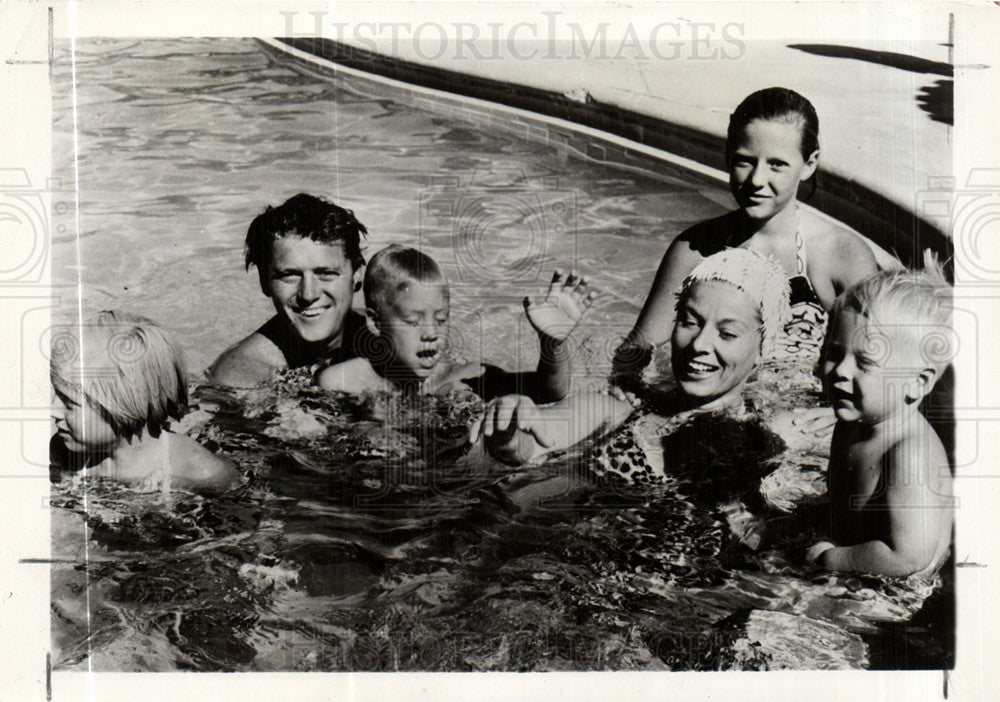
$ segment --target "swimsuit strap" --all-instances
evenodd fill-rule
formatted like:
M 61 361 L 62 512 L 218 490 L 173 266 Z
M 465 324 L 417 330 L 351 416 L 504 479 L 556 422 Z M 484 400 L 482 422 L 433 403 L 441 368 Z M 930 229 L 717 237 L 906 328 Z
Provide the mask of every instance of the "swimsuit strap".
M 799 218 L 798 206 L 795 211 L 796 219 L 795 241 L 796 245 L 796 265 L 797 275 L 806 276 L 807 265 L 806 258 L 806 250 L 804 242 L 804 238 L 801 233 L 801 228 Z

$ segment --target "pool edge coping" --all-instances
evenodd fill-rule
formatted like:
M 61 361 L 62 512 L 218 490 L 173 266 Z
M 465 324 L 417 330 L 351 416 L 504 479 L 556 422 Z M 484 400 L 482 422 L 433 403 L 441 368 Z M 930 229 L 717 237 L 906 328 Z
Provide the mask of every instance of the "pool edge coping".
M 587 96 L 582 100 L 532 87 L 416 63 L 319 37 L 289 39 L 256 37 L 270 57 L 325 79 L 333 74 L 396 91 L 396 98 L 408 96 L 407 104 L 475 122 L 487 122 L 489 126 L 536 143 L 542 143 L 591 162 L 663 180 L 652 164 L 665 163 L 728 189 L 728 173 L 711 164 L 724 152 L 724 140 L 703 132 L 604 103 L 597 103 Z M 800 206 L 862 238 L 871 247 L 882 267 L 903 264 L 920 267 L 923 249 L 930 248 L 942 259 L 950 262 L 954 244 L 949 236 L 911 211 L 851 179 L 822 169 L 815 193 L 816 204 L 800 201 Z M 682 143 L 694 152 L 691 157 L 574 120 L 510 103 L 512 102 L 550 102 L 554 111 L 567 111 L 572 115 L 591 113 L 590 121 L 608 121 L 617 116 L 619 129 L 630 129 L 645 134 L 652 126 L 663 141 Z M 434 86 L 449 81 L 466 84 L 466 90 L 502 92 L 511 97 L 503 102 Z M 412 82 L 393 76 L 402 74 L 418 77 L 422 82 Z M 300 47 L 303 42 L 312 42 L 314 51 Z M 315 49 L 316 44 L 324 47 L 328 56 Z M 352 64 L 364 63 L 365 70 Z

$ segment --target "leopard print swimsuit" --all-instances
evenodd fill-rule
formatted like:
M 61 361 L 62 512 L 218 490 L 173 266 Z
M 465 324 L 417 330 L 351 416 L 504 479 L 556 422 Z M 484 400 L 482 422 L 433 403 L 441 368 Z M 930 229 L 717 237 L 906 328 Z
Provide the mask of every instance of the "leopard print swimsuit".
M 659 433 L 648 420 L 652 415 L 640 409 L 635 411 L 620 427 L 604 440 L 592 447 L 588 456 L 590 468 L 598 478 L 642 484 L 657 484 L 663 482 L 666 476 L 664 469 L 662 451 L 656 444 Z
M 698 493 L 704 488 L 734 487 L 757 475 L 758 480 L 768 470 L 767 463 L 784 448 L 784 442 L 766 427 L 752 408 L 744 407 L 720 412 L 689 410 L 666 418 L 645 408 L 637 409 L 623 424 L 590 447 L 586 463 L 594 478 L 607 482 L 655 485 L 687 483 Z

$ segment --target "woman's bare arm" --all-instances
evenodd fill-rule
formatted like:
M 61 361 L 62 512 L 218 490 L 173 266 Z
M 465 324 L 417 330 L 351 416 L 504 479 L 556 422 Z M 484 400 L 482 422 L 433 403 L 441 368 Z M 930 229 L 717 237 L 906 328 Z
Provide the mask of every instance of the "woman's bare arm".
M 645 302 L 634 326 L 615 354 L 614 369 L 616 373 L 638 372 L 650 362 L 650 349 L 665 343 L 671 337 L 675 313 L 675 292 L 679 289 L 685 278 L 703 258 L 683 235 L 671 243 L 662 259 Z

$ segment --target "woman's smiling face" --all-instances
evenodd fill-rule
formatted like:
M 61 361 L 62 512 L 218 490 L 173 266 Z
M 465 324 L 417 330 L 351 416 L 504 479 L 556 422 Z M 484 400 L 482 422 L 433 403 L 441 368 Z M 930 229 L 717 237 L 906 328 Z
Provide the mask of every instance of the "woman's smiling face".
M 751 298 L 733 285 L 719 281 L 699 281 L 692 285 L 679 307 L 671 340 L 672 344 L 671 364 L 674 376 L 684 393 L 706 409 L 716 409 L 739 404 L 744 384 L 760 355 L 761 337 L 761 323 L 759 310 Z

